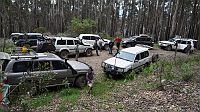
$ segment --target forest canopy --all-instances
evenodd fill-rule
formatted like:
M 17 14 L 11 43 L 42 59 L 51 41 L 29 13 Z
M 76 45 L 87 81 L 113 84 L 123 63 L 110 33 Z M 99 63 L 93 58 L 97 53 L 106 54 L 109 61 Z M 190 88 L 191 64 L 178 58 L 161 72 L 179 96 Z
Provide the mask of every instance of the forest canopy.
M 46 32 L 50 32 L 51 34 L 55 34 L 67 32 L 69 34 L 77 35 L 80 33 L 95 33 L 99 34 L 101 33 L 113 36 L 120 33 L 125 36 L 138 35 L 144 33 L 153 36 L 158 40 L 166 40 L 176 35 L 180 35 L 187 38 L 193 38 L 199 40 L 200 22 L 200 0 L 52 0 L 0 0 L 0 37 L 7 37 L 13 32 L 32 32 L 37 31 L 38 28 Z

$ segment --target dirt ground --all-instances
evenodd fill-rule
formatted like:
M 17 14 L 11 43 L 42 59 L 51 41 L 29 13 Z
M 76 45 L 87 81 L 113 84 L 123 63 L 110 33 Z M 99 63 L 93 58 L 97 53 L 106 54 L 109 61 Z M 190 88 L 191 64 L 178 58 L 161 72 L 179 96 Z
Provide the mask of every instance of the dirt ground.
M 93 51 L 93 56 L 88 57 L 82 56 L 79 57 L 79 61 L 85 62 L 86 63 L 93 67 L 94 70 L 96 74 L 100 74 L 103 73 L 103 70 L 101 66 L 101 63 L 105 60 L 113 56 L 107 51 L 103 50 L 101 53 L 99 50 L 99 55 L 101 56 L 97 56 L 95 51 Z M 162 49 L 156 48 L 150 50 L 150 53 L 154 54 L 158 54 L 159 55 L 159 59 L 164 60 L 173 60 L 175 55 L 175 51 L 167 51 Z M 188 55 L 179 51 L 178 53 L 177 51 L 177 58 L 184 57 L 188 57 Z M 69 60 L 75 60 L 74 56 L 70 56 Z M 116 53 L 116 49 L 114 47 L 113 53 L 114 51 L 113 55 L 114 54 Z M 193 53 L 195 54 L 190 54 L 192 55 L 196 55 L 200 53 L 198 52 Z M 100 75 L 95 76 L 98 78 L 99 76 Z

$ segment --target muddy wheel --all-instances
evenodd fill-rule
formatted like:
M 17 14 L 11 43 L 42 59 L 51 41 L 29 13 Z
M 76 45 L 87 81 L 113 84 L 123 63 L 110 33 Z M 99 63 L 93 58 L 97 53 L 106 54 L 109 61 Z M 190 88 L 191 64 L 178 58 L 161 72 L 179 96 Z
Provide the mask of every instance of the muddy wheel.
M 69 52 L 65 50 L 63 50 L 62 52 L 61 50 L 60 56 L 61 58 L 66 59 L 68 58 Z
M 107 52 L 109 50 L 109 46 L 110 45 L 106 44 L 105 43 L 104 48 Z
M 82 76 L 78 76 L 75 82 L 75 86 L 80 87 L 78 88 L 82 88 L 86 85 L 87 81 L 86 83 L 86 79 L 85 75 L 80 75 Z
M 92 56 L 92 49 L 87 49 L 86 52 L 86 56 Z

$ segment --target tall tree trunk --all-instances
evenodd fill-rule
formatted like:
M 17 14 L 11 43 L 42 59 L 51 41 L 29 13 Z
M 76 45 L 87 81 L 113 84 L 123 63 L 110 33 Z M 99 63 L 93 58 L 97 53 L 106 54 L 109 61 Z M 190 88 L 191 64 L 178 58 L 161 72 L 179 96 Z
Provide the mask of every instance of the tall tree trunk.
M 170 37 L 174 37 L 175 35 L 177 23 L 177 17 L 180 4 L 180 0 L 177 0 L 175 11 L 173 15 L 172 22 L 172 26 L 170 34 Z

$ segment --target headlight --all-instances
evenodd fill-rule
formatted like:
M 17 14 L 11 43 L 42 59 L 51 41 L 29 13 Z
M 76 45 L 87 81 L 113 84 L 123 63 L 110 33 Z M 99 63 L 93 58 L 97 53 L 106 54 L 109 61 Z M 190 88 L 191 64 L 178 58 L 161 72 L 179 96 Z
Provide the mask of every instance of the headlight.
M 104 62 L 102 62 L 101 65 L 101 67 L 105 67 L 106 63 Z
M 124 69 L 122 68 L 117 68 L 117 72 L 124 72 Z

